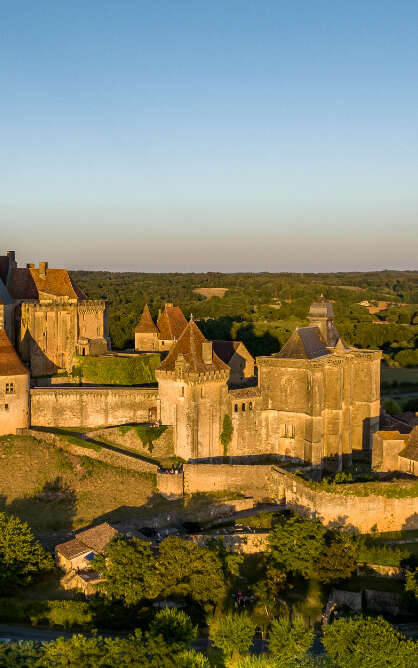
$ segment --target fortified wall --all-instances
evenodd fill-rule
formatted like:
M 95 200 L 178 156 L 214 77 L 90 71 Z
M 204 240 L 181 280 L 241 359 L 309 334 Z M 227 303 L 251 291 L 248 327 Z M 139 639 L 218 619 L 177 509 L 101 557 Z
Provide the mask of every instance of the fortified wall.
M 418 529 L 418 497 L 393 498 L 372 494 L 368 496 L 344 495 L 342 488 L 341 493 L 332 493 L 311 489 L 296 476 L 274 465 L 236 465 L 184 464 L 184 491 L 189 494 L 197 492 L 210 492 L 222 490 L 228 490 L 253 496 L 258 501 L 272 501 L 279 502 L 285 499 L 287 507 L 306 517 L 319 519 L 324 525 L 333 528 L 345 528 L 356 532 L 367 533 L 376 525 L 379 532 L 396 531 L 404 529 Z
M 111 387 L 46 387 L 32 389 L 30 393 L 31 405 L 31 425 L 35 427 L 93 427 L 124 424 L 133 422 L 138 423 L 158 419 L 160 411 L 159 406 L 158 392 L 157 388 Z

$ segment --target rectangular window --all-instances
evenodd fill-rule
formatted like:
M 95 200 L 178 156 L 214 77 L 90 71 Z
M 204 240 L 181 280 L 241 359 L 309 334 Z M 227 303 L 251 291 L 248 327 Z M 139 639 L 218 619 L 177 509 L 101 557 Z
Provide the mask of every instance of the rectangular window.
M 14 389 L 14 383 L 6 383 L 6 394 L 13 394 L 15 390 Z
M 295 438 L 295 426 L 293 425 L 285 425 L 284 432 L 284 436 L 287 438 Z

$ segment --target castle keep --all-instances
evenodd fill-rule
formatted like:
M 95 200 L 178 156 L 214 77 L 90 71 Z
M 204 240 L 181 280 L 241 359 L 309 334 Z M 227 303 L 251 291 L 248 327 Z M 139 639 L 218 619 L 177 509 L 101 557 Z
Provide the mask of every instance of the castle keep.
M 74 354 L 87 355 L 104 354 L 109 346 L 105 301 L 87 300 L 64 269 L 49 269 L 47 263 L 19 269 L 13 253 L 9 252 L 0 262 L 0 433 L 14 433 L 30 423 L 35 426 L 99 426 L 155 419 L 173 428 L 175 453 L 185 460 L 195 462 L 243 461 L 251 462 L 262 455 L 274 455 L 285 460 L 338 470 L 350 463 L 354 451 L 370 454 L 372 437 L 379 427 L 380 401 L 380 352 L 351 348 L 343 342 L 335 326 L 332 304 L 322 297 L 310 306 L 308 327 L 297 328 L 280 351 L 270 356 L 253 359 L 241 342 L 208 341 L 192 318 L 188 323 L 179 308 L 168 303 L 155 324 L 146 306 L 135 331 L 135 347 L 139 354 L 156 351 L 166 354 L 156 371 L 158 389 L 93 387 L 86 389 L 68 385 L 64 388 L 35 388 L 29 392 L 27 364 L 32 376 L 51 374 L 61 369 L 70 370 Z M 225 425 L 229 426 L 230 438 L 224 438 Z M 13 400 L 8 401 L 7 393 L 13 394 Z
M 40 262 L 39 267 L 29 264 L 24 269 L 17 266 L 14 251 L 9 251 L 5 256 L 0 256 L 0 327 L 3 327 L 23 361 L 28 365 L 33 376 L 50 375 L 62 370 L 71 371 L 73 354 L 99 354 L 107 351 L 109 344 L 106 304 L 104 300 L 89 300 L 73 282 L 67 270 L 49 268 L 47 262 Z

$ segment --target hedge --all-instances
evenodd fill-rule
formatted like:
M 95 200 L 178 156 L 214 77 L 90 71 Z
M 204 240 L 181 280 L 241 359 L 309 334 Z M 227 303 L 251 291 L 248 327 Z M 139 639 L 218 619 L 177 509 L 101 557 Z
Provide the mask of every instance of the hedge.
M 152 384 L 156 382 L 155 375 L 155 370 L 160 364 L 160 353 L 154 353 L 132 357 L 104 356 L 78 356 L 74 358 L 75 363 L 72 372 L 73 377 L 77 377 L 92 383 L 107 385 L 125 385 L 123 386 Z

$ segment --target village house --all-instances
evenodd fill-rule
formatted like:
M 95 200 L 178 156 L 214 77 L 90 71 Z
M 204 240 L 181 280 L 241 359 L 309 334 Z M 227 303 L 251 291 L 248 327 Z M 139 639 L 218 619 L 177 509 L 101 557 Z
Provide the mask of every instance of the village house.
M 95 571 L 93 566 L 94 558 L 97 554 L 103 554 L 108 544 L 118 535 L 118 531 L 106 522 L 97 526 L 78 532 L 75 538 L 60 544 L 55 547 L 56 563 L 66 574 L 62 580 L 63 586 L 67 589 L 80 589 L 85 593 L 92 593 L 94 586 L 101 580 L 100 575 Z

